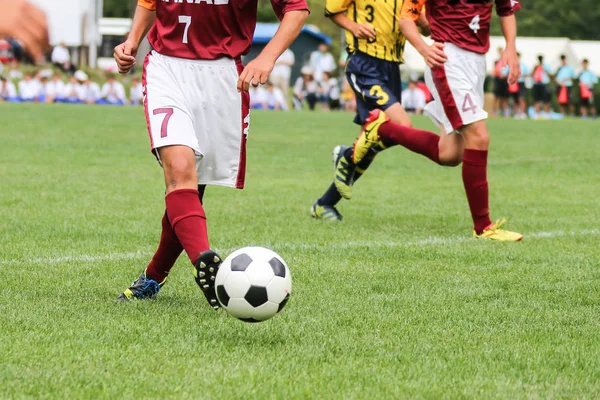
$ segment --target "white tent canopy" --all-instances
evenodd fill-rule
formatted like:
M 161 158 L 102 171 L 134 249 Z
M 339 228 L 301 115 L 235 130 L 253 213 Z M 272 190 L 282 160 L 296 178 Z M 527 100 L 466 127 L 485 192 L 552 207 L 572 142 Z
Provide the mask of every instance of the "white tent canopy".
M 546 62 L 554 69 L 558 68 L 561 54 L 565 54 L 569 64 L 578 70 L 582 59 L 586 58 L 590 59 L 590 68 L 599 75 L 600 73 L 600 42 L 594 42 L 572 41 L 567 38 L 553 38 L 519 37 L 517 40 L 517 50 L 521 53 L 522 61 L 532 68 L 537 62 L 538 55 L 543 55 Z M 406 71 L 421 73 L 425 68 L 425 63 L 423 59 L 410 43 L 406 44 L 404 59 Z M 504 38 L 499 36 L 492 36 L 490 39 L 490 50 L 486 56 L 487 73 L 493 72 L 494 63 L 498 58 L 497 48 L 504 47 L 505 43 Z M 424 38 L 427 43 L 432 43 L 431 39 Z
M 571 41 L 571 46 L 576 56 L 579 60 L 588 59 L 589 61 L 589 69 L 597 75 L 600 75 L 600 41 Z

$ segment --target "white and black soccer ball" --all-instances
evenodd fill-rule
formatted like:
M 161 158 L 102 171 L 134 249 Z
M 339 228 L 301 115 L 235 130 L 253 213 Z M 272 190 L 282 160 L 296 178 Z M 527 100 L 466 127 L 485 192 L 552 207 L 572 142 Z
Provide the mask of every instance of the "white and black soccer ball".
M 261 247 L 246 247 L 238 250 L 229 255 L 222 263 L 217 274 L 215 284 L 217 297 L 222 307 L 231 315 L 246 322 L 259 322 L 269 319 L 281 311 L 286 304 L 291 293 L 292 285 L 291 273 L 284 260 L 272 250 Z

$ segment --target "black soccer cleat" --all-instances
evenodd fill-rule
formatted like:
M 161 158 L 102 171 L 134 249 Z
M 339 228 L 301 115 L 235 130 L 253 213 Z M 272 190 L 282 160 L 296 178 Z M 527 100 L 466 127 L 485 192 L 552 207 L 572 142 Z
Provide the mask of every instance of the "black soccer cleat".
M 211 250 L 207 250 L 200 254 L 194 266 L 194 276 L 196 282 L 204 294 L 210 306 L 216 310 L 220 308 L 220 305 L 217 298 L 215 288 L 215 281 L 218 270 L 222 262 L 221 257 L 215 252 Z

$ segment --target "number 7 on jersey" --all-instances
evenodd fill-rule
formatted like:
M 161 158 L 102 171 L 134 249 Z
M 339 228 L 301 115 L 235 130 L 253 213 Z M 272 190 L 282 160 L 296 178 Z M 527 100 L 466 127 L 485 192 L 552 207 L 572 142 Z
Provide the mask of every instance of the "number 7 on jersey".
M 178 19 L 179 23 L 181 24 L 185 24 L 185 26 L 182 41 L 185 44 L 189 43 L 188 42 L 188 31 L 191 24 L 192 19 L 191 16 L 184 15 L 180 15 Z

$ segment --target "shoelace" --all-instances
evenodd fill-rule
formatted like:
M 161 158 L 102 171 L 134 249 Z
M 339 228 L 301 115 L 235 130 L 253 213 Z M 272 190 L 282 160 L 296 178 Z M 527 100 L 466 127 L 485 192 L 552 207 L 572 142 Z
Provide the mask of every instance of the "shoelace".
M 490 231 L 496 231 L 501 230 L 498 228 L 500 228 L 507 222 L 506 218 L 498 220 L 487 230 Z

